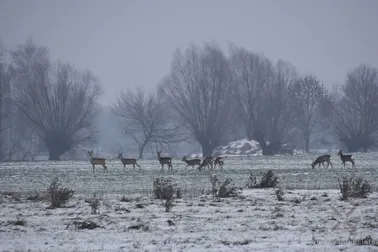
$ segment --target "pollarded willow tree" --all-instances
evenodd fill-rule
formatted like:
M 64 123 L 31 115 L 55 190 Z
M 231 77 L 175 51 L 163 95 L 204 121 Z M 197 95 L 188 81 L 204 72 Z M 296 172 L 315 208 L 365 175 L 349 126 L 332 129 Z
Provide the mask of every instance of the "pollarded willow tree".
M 58 64 L 55 69 L 51 66 L 47 49 L 43 47 L 39 47 L 34 44 L 32 40 L 28 40 L 25 44 L 19 45 L 12 55 L 16 79 L 14 94 L 15 103 L 19 111 L 24 115 L 31 125 L 37 132 L 49 151 L 49 160 L 59 160 L 60 156 L 69 150 L 89 140 L 93 139 L 95 131 L 95 117 L 97 114 L 96 102 L 102 91 L 97 79 L 88 71 L 81 73 L 68 64 Z
M 234 98 L 234 89 L 232 85 L 232 76 L 228 61 L 219 46 L 213 43 L 206 43 L 202 49 L 192 44 L 184 53 L 179 50 L 176 51 L 172 62 L 170 74 L 166 77 L 160 85 L 160 93 L 171 106 L 174 111 L 179 115 L 181 123 L 190 131 L 201 146 L 203 155 L 207 156 L 212 154 L 213 149 L 219 146 L 221 138 L 225 132 L 227 122 L 230 111 L 231 104 Z
M 172 114 L 163 99 L 156 95 L 154 91 L 148 93 L 144 90 L 139 88 L 135 90 L 130 89 L 125 92 L 121 92 L 117 99 L 116 104 L 112 106 L 112 112 L 120 119 L 120 123 L 127 136 L 131 136 L 138 147 L 139 154 L 139 158 L 143 158 L 143 155 L 145 148 L 152 144 L 169 146 L 171 144 L 179 142 L 185 139 L 185 135 L 181 130 L 177 123 L 172 120 Z
M 311 136 L 316 126 L 319 122 L 321 115 L 321 111 L 322 101 L 328 97 L 328 91 L 323 84 L 318 81 L 314 75 L 308 75 L 301 78 L 297 79 L 294 83 L 289 86 L 290 104 L 290 108 L 295 115 L 294 120 L 296 127 L 303 136 L 305 145 L 305 149 L 307 153 L 309 152 Z
M 264 155 L 271 155 L 279 152 L 281 145 L 290 129 L 292 120 L 290 116 L 291 111 L 288 107 L 288 87 L 296 76 L 294 67 L 288 63 L 283 61 L 278 61 L 274 67 L 270 60 L 262 55 L 254 53 L 238 47 L 233 46 L 230 48 L 231 54 L 230 61 L 236 89 L 236 94 L 237 110 L 244 125 L 246 135 L 249 140 L 255 139 L 260 143 Z
M 331 118 L 334 133 L 347 147 L 348 151 L 353 152 L 360 150 L 366 151 L 375 145 L 378 139 L 378 69 L 368 65 L 362 64 L 348 73 L 346 82 L 341 89 L 341 96 L 335 103 L 334 112 Z

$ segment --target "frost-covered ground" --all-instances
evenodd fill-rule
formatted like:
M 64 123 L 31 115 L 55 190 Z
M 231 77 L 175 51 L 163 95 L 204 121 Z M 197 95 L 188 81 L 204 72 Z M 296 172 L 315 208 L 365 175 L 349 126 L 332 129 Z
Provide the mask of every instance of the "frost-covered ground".
M 89 162 L 48 162 L 26 163 L 0 163 L 0 251 L 378 251 L 376 246 L 357 246 L 347 242 L 349 238 L 355 240 L 369 236 L 378 241 L 378 193 L 375 192 L 366 199 L 359 199 L 348 201 L 340 201 L 337 186 L 337 179 L 343 175 L 362 175 L 371 182 L 375 190 L 377 183 L 377 154 L 369 154 L 354 154 L 358 170 L 340 168 L 341 162 L 336 155 L 332 155 L 333 169 L 311 169 L 310 164 L 316 156 L 299 155 L 291 156 L 227 158 L 223 171 L 216 171 L 220 181 L 230 177 L 238 187 L 244 187 L 251 172 L 257 174 L 268 169 L 273 169 L 285 190 L 284 201 L 278 202 L 273 189 L 244 189 L 242 195 L 236 198 L 219 199 L 205 194 L 211 187 L 209 180 L 210 171 L 202 172 L 186 167 L 178 158 L 174 160 L 173 172 L 161 171 L 157 161 L 140 161 L 143 170 L 128 168 L 125 171 L 119 161 L 110 161 L 108 166 L 109 172 L 105 174 L 99 166 L 93 174 Z M 35 191 L 45 191 L 54 176 L 58 176 L 63 185 L 75 191 L 74 198 L 69 201 L 67 208 L 47 209 L 48 203 L 44 201 L 32 202 L 25 197 Z M 153 177 L 171 177 L 183 191 L 183 198 L 175 200 L 171 212 L 166 212 L 162 201 L 153 199 L 152 190 Z M 92 220 L 103 227 L 92 230 L 75 228 L 74 221 Z M 94 192 L 100 199 L 100 213 L 92 215 L 90 205 L 84 201 L 93 197 Z M 355 210 L 348 217 L 344 215 L 355 206 Z M 122 196 L 128 197 L 128 202 L 120 202 Z M 22 220 L 24 225 L 15 225 L 17 220 Z M 335 230 L 331 230 L 340 220 L 341 224 Z M 356 228 L 354 233 L 350 233 L 351 226 Z M 172 221 L 175 225 L 168 225 L 168 220 Z M 136 225 L 141 229 L 129 229 Z

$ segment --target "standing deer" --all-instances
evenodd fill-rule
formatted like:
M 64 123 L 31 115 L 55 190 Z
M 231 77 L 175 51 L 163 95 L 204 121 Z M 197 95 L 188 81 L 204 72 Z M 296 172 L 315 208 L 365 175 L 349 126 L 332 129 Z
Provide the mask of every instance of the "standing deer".
M 206 166 L 210 169 L 208 170 L 213 170 L 213 157 L 211 156 L 207 156 L 209 157 L 204 157 L 206 158 L 202 160 L 202 162 L 198 168 L 200 170 L 204 167 Z
M 171 169 L 172 171 L 172 158 L 170 157 L 161 157 L 161 151 L 156 151 L 158 159 L 161 165 L 162 168 L 162 170 L 165 164 L 168 166 L 168 170 Z
M 323 155 L 318 157 L 317 158 L 311 165 L 313 170 L 314 168 L 318 163 L 318 169 L 320 166 L 320 164 L 322 164 L 324 168 L 328 168 L 330 164 L 333 169 L 333 166 L 330 160 L 331 155 L 325 154 L 327 155 Z M 324 162 L 327 162 L 327 167 L 324 166 Z
M 123 158 L 123 153 L 119 153 L 119 158 L 121 161 L 123 165 L 123 166 L 125 170 L 126 165 L 133 165 L 134 170 L 136 165 L 137 167 L 138 165 L 139 169 L 141 169 L 140 165 L 137 163 L 137 159 L 131 158 Z
M 353 167 L 356 168 L 354 160 L 352 159 L 352 155 L 343 155 L 342 150 L 339 150 L 338 154 L 336 155 L 339 155 L 344 166 L 345 169 L 345 163 L 347 162 L 351 162 L 352 164 L 352 169 Z
M 214 170 L 218 164 L 219 166 L 223 171 L 224 160 L 223 162 L 223 157 L 217 157 L 214 161 Z
M 187 166 L 192 166 L 193 169 L 195 165 L 196 165 L 200 166 L 201 164 L 201 160 L 199 159 L 193 159 L 189 160 L 185 157 L 182 157 L 184 158 L 180 161 L 184 161 L 187 164 L 185 168 L 189 167 Z
M 93 151 L 88 151 L 88 153 L 90 157 L 90 163 L 92 164 L 93 168 L 93 173 L 95 169 L 95 165 L 99 165 L 103 166 L 104 170 L 104 171 L 108 172 L 108 170 L 106 164 L 106 159 L 104 158 L 95 158 L 94 155 Z

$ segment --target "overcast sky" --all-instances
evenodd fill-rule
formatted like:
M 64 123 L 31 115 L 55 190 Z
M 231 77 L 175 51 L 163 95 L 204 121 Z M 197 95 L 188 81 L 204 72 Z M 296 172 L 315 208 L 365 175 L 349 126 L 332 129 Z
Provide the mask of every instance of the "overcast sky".
M 366 63 L 378 67 L 378 0 L 224 0 L 133 0 L 42 0 L 0 0 L 0 37 L 9 49 L 22 42 L 29 36 L 33 36 L 35 43 L 47 46 L 50 50 L 52 59 L 59 59 L 70 62 L 80 69 L 90 69 L 100 78 L 105 90 L 105 97 L 100 101 L 104 104 L 112 104 L 118 91 L 129 86 L 144 86 L 151 89 L 169 71 L 172 55 L 177 47 L 185 49 L 191 42 L 198 43 L 215 40 L 226 50 L 228 41 L 254 51 L 263 53 L 274 61 L 280 58 L 291 62 L 301 74 L 314 74 L 327 85 L 344 82 L 347 71 L 361 63 Z

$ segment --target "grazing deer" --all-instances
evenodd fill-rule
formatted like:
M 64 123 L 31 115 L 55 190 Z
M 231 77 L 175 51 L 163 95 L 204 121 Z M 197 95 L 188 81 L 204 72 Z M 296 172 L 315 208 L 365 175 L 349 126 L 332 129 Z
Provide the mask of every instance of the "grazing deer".
M 158 159 L 161 165 L 162 168 L 162 170 L 165 164 L 168 166 L 168 170 L 171 169 L 172 171 L 172 158 L 170 157 L 161 157 L 161 151 L 156 151 Z
M 216 167 L 216 165 L 220 165 L 219 166 L 223 171 L 224 160 L 223 162 L 223 157 L 217 157 L 214 161 L 214 170 Z
M 106 164 L 106 159 L 104 158 L 95 158 L 94 155 L 93 151 L 88 151 L 88 153 L 90 157 L 90 163 L 92 164 L 93 168 L 93 173 L 95 169 L 95 165 L 99 165 L 103 166 L 104 170 L 104 171 L 108 172 L 108 170 Z
M 207 166 L 210 170 L 213 170 L 213 157 L 211 156 L 210 156 L 206 157 L 206 158 L 202 160 L 202 162 L 198 168 L 200 171 L 203 167 Z
M 333 169 L 333 166 L 330 160 L 331 155 L 325 154 L 327 155 L 323 155 L 318 157 L 317 158 L 311 165 L 313 170 L 314 168 L 318 163 L 318 169 L 320 166 L 320 164 L 322 164 L 324 168 L 328 168 L 330 164 Z M 324 162 L 327 162 L 327 167 L 324 166 Z
M 336 155 L 339 155 L 344 166 L 345 169 L 345 163 L 347 162 L 351 162 L 352 164 L 352 169 L 353 167 L 356 168 L 354 160 L 352 159 L 352 155 L 343 155 L 342 150 L 339 150 L 338 154 Z
M 201 164 L 201 160 L 199 159 L 193 159 L 189 160 L 185 157 L 182 157 L 184 158 L 180 161 L 184 161 L 187 164 L 185 168 L 189 167 L 187 166 L 192 166 L 193 169 L 195 165 L 196 165 L 200 166 Z
M 133 165 L 134 170 L 136 165 L 137 167 L 138 165 L 139 169 L 141 169 L 140 165 L 137 163 L 137 159 L 131 158 L 123 158 L 123 153 L 119 153 L 119 159 L 120 159 L 122 163 L 124 168 L 127 166 L 125 165 Z

